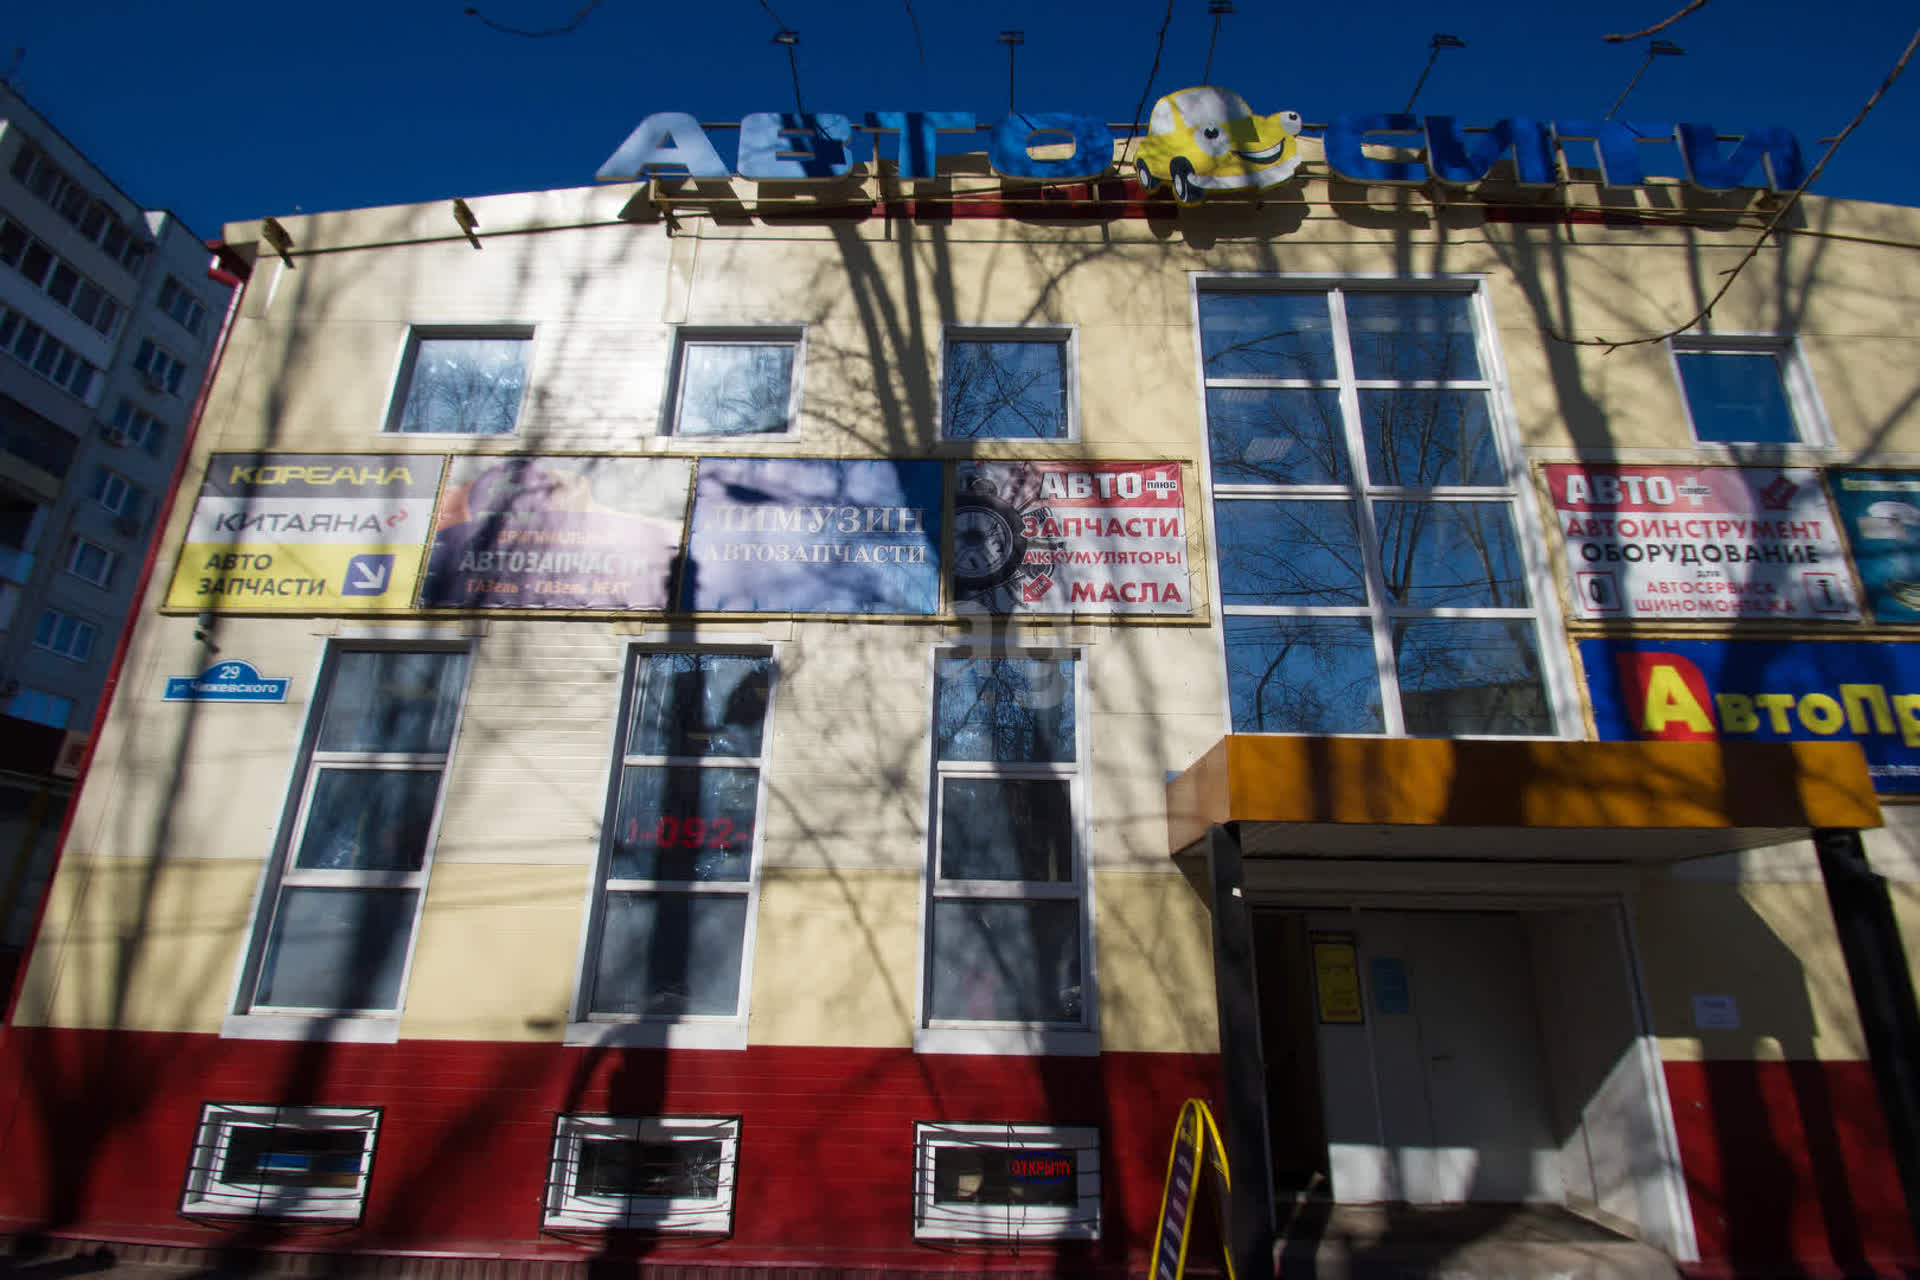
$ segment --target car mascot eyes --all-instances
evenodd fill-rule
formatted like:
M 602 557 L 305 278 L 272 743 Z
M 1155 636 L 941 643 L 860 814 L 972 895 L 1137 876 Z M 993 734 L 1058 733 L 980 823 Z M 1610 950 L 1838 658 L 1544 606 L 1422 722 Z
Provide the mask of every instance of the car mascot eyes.
M 1206 126 L 1196 131 L 1195 137 L 1198 147 L 1206 153 L 1217 156 L 1226 154 L 1230 147 L 1230 143 L 1223 128 L 1219 126 Z

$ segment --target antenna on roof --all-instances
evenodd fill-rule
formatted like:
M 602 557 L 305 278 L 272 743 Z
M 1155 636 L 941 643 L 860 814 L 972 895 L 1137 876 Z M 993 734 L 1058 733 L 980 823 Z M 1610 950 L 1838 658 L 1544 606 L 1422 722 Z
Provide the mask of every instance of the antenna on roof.
M 1232 0 L 1209 0 L 1208 11 L 1213 18 L 1212 31 L 1206 63 L 1201 83 L 1209 85 L 1211 63 L 1220 27 L 1220 20 L 1222 16 L 1237 12 Z
M 1624 103 L 1643 74 L 1652 64 L 1655 58 L 1661 56 L 1682 56 L 1686 51 L 1673 42 L 1660 39 L 1652 39 L 1649 44 L 1647 57 L 1616 101 L 1603 118 L 1610 120 Z
M 1019 29 L 1001 29 L 997 41 L 1008 46 L 1009 58 L 1009 114 L 1014 113 L 1015 81 L 1014 61 L 1016 48 L 1024 42 L 1024 31 Z
M 1444 49 L 1467 47 L 1466 42 L 1455 35 L 1444 33 L 1435 33 L 1431 38 L 1429 59 L 1403 109 L 1403 113 L 1410 113 L 1440 53 Z

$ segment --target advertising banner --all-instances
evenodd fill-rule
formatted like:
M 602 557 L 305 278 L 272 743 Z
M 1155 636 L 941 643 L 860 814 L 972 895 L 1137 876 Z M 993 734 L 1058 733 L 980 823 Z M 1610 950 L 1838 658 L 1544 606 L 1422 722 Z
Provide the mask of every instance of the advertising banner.
M 1828 473 L 1834 501 L 1846 529 L 1873 619 L 1890 623 L 1920 623 L 1920 472 L 1879 472 L 1835 470 Z
M 1188 614 L 1192 608 L 1180 463 L 1161 462 L 966 462 L 957 467 L 954 503 L 954 607 L 1003 614 L 1083 613 Z
M 702 458 L 697 483 L 683 602 L 692 611 L 754 613 L 932 614 L 938 611 L 941 502 L 940 463 L 928 461 Z
M 649 611 L 667 608 L 682 535 L 691 471 L 691 461 L 677 458 L 471 456 L 455 458 L 435 517 L 432 546 L 419 594 L 422 607 L 607 611 Z
M 1716 621 L 1754 619 L 1805 621 L 1855 621 L 1860 615 L 1836 520 L 1814 469 L 1553 464 L 1544 468 L 1572 574 L 1573 597 L 1579 617 Z
M 316 455 L 213 454 L 193 512 L 166 602 L 171 607 L 199 610 L 235 610 L 316 613 L 409 609 L 445 459 L 437 455 Z
M 1883 794 L 1920 794 L 1920 644 L 1855 642 L 1637 641 L 1586 640 L 1578 645 L 1591 697 L 1597 734 L 1602 740 L 1857 740 L 1862 744 L 1877 791 Z

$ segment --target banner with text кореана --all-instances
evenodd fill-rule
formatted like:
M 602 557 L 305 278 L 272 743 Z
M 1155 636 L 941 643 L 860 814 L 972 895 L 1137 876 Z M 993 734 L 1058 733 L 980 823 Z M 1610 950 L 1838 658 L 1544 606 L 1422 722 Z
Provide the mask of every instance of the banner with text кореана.
M 305 613 L 409 610 L 445 459 L 439 455 L 333 455 L 236 453 L 211 455 L 167 598 L 168 607 L 191 610 L 296 612 Z

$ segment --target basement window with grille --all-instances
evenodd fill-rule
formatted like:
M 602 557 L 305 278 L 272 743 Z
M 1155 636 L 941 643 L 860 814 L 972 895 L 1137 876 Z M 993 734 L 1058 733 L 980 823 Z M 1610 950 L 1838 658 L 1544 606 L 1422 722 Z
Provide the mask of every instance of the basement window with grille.
M 379 1108 L 284 1107 L 232 1104 L 206 1104 L 189 1162 L 180 1211 L 184 1215 L 264 1217 L 357 1222 L 364 1209 L 371 1161 L 380 1123 Z
M 924 1239 L 1006 1241 L 1096 1239 L 1100 1236 L 1101 1198 L 1099 1132 L 1096 1128 L 1001 1124 L 922 1124 L 915 1129 L 915 1238 Z
M 731 1234 L 740 1124 L 739 1118 L 683 1117 L 643 1118 L 562 1114 L 557 1119 L 543 1225 L 550 1229 L 618 1230 Z

